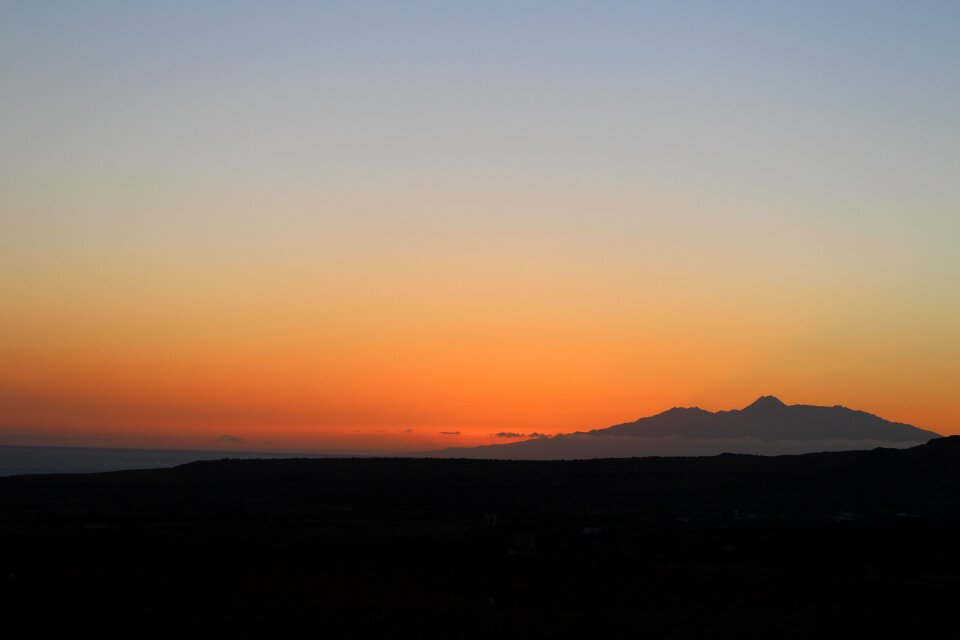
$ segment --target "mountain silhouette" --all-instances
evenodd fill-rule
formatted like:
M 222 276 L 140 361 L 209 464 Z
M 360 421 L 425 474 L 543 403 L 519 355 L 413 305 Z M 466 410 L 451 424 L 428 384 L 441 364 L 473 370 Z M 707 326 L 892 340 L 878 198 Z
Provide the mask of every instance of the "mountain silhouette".
M 839 406 L 787 405 L 774 396 L 763 396 L 742 410 L 711 412 L 696 408 L 674 408 L 657 415 L 591 432 L 598 436 L 675 436 L 693 438 L 753 438 L 765 440 L 879 439 L 894 442 L 923 442 L 941 435 L 909 425 L 888 421 L 872 414 Z
M 712 412 L 697 408 L 676 407 L 655 415 L 601 429 L 500 445 L 466 448 L 453 448 L 427 454 L 445 457 L 527 459 L 561 459 L 648 456 L 695 456 L 740 453 L 774 455 L 875 448 L 880 447 L 903 448 L 924 443 L 942 435 L 907 424 L 889 421 L 872 414 L 839 406 L 788 405 L 773 396 L 762 396 L 744 409 Z

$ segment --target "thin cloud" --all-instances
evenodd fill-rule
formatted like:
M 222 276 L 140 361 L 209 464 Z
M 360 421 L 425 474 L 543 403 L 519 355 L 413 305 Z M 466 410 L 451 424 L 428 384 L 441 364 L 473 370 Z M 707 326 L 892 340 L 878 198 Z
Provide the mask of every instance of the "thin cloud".
M 440 434 L 445 435 L 458 436 L 462 433 L 459 431 L 441 431 Z
M 235 445 L 239 445 L 246 444 L 247 441 L 243 438 L 234 435 L 228 434 L 223 434 L 215 439 L 218 442 L 231 444 Z
M 493 435 L 498 438 L 517 439 L 521 438 L 536 439 L 540 439 L 546 438 L 550 437 L 546 434 L 535 432 L 527 434 L 515 432 L 499 432 Z

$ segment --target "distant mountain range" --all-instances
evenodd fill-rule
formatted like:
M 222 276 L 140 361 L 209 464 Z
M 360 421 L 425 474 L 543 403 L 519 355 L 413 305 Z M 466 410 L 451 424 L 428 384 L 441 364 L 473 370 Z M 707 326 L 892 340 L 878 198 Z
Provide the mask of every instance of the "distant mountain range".
M 773 455 L 866 449 L 881 447 L 900 448 L 913 447 L 942 435 L 906 424 L 888 421 L 875 415 L 838 406 L 787 405 L 774 396 L 762 396 L 744 409 L 712 412 L 697 408 L 674 408 L 656 415 L 602 429 L 497 445 L 463 448 L 450 448 L 423 454 L 431 457 L 513 459 L 569 459 L 648 456 L 697 456 L 737 453 Z

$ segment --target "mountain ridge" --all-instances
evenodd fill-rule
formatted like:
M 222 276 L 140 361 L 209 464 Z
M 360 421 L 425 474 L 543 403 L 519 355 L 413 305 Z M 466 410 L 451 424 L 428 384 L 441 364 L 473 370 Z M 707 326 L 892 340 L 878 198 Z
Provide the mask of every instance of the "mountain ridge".
M 894 442 L 917 442 L 923 438 L 942 437 L 940 434 L 903 423 L 889 421 L 867 412 L 836 405 L 830 407 L 815 405 L 787 405 L 774 396 L 763 396 L 742 409 L 725 410 L 712 412 L 695 407 L 687 408 L 676 407 L 652 416 L 586 432 L 595 435 L 674 436 L 708 438 L 751 437 L 763 440 L 776 439 L 888 439 Z
M 654 415 L 603 428 L 510 443 L 464 448 L 451 448 L 423 454 L 441 457 L 499 457 L 519 459 L 565 459 L 607 457 L 714 455 L 726 452 L 771 455 L 886 447 L 900 448 L 919 445 L 942 435 L 904 423 L 889 421 L 870 413 L 841 406 L 789 405 L 771 395 L 762 396 L 744 408 L 712 412 L 696 407 L 674 407 Z

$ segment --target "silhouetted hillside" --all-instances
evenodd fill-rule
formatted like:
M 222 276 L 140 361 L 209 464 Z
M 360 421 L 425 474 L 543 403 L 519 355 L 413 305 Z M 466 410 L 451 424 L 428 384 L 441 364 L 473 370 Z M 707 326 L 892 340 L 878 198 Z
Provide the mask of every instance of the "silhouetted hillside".
M 956 637 L 960 624 L 949 612 L 960 595 L 960 437 L 949 437 L 907 450 L 883 449 L 777 457 L 730 455 L 702 458 L 656 458 L 534 462 L 526 461 L 414 459 L 207 460 L 164 470 L 0 478 L 0 576 L 5 628 L 39 631 L 62 624 L 66 630 L 144 636 L 325 634 L 340 637 L 394 636 L 484 638 L 622 634 L 646 637 Z

